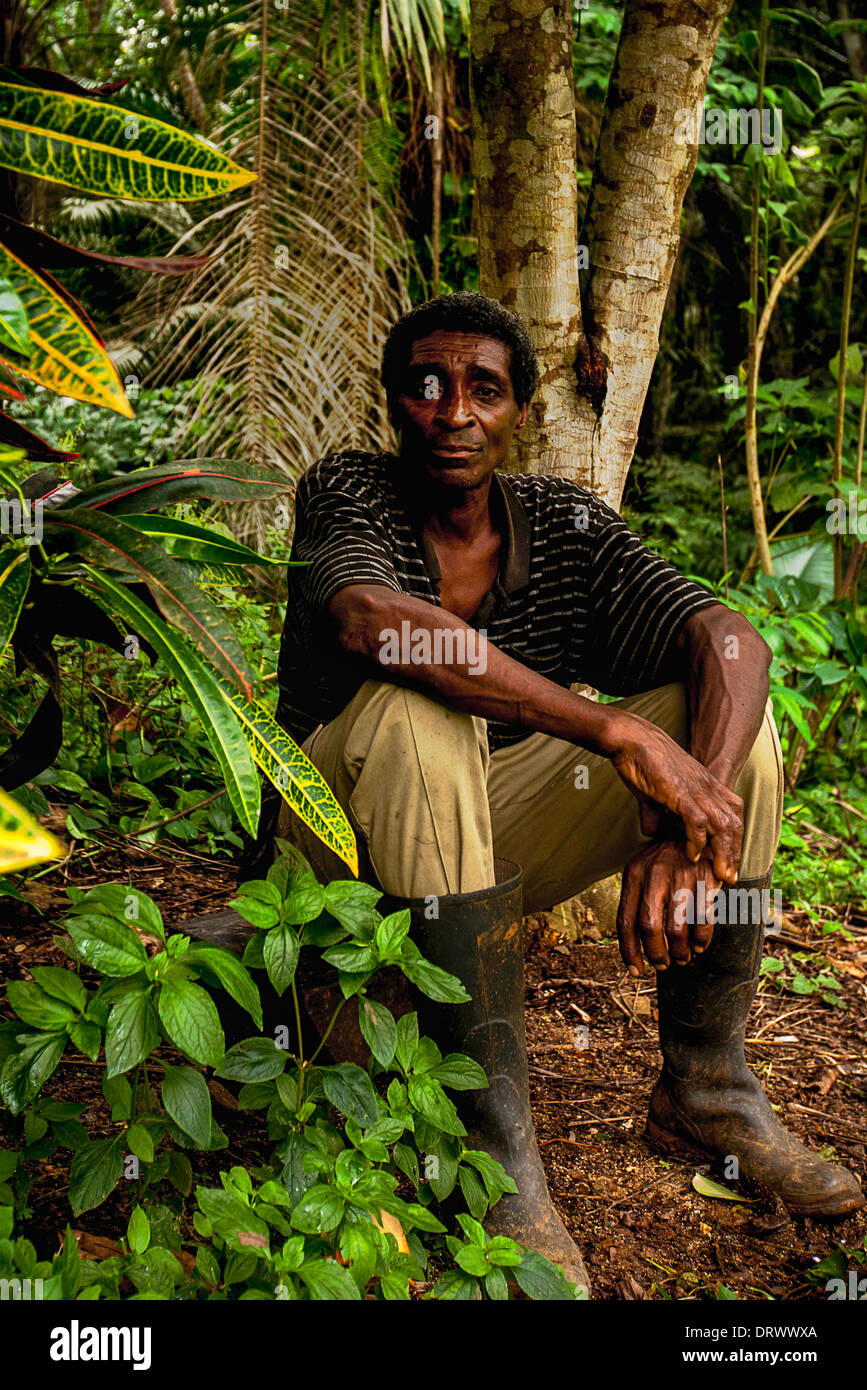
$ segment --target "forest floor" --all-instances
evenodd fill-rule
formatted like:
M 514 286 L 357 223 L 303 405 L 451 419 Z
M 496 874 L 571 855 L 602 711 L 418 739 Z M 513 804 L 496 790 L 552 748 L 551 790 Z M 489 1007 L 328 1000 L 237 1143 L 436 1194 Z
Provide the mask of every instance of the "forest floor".
M 653 979 L 629 981 L 613 941 L 567 941 L 538 915 L 527 956 L 527 1021 L 534 1117 L 555 1204 L 584 1252 L 596 1299 L 826 1299 L 827 1291 L 805 1279 L 812 1266 L 838 1248 L 864 1251 L 867 1209 L 836 1225 L 789 1217 L 778 1200 L 705 1164 L 655 1153 L 643 1137 L 647 1102 L 659 1067 Z M 846 1164 L 867 1182 L 867 915 L 851 913 L 844 933 L 825 936 L 806 914 L 788 914 L 771 948 L 780 959 L 800 950 L 822 953 L 840 981 L 844 1008 L 823 1002 L 819 995 L 783 992 L 766 976 L 750 1017 L 747 1055 L 788 1127 L 810 1147 Z M 65 957 L 52 938 L 61 930 L 66 883 L 81 887 L 130 878 L 159 904 L 168 928 L 187 918 L 222 909 L 234 893 L 234 872 L 228 863 L 190 855 L 176 859 L 108 850 L 86 861 L 81 855 L 43 877 L 28 890 L 28 906 L 0 897 L 0 979 L 20 978 L 35 964 L 63 964 Z M 261 1116 L 232 1112 L 232 1095 L 213 1082 L 219 1121 L 231 1139 L 228 1151 L 193 1156 L 199 1181 L 229 1164 L 264 1162 L 269 1147 Z M 32 1186 L 26 1231 L 43 1256 L 55 1252 L 69 1217 L 60 1155 L 42 1165 L 42 1180 Z M 93 1133 L 113 1131 L 99 1087 L 100 1067 L 70 1049 L 46 1089 L 55 1097 L 88 1105 L 83 1118 Z M 116 1237 L 125 1226 L 129 1201 L 121 1186 L 105 1204 L 78 1219 L 88 1253 L 97 1257 L 100 1238 Z M 739 1200 L 708 1199 L 692 1188 L 696 1172 L 703 1172 L 738 1194 Z M 588 1032 L 577 1047 L 576 1026 Z

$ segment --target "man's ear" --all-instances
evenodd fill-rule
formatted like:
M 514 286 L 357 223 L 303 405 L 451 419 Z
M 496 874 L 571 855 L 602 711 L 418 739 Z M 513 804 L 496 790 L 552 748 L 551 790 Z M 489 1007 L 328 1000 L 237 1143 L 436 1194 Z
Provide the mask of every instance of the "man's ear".
M 524 403 L 519 410 L 514 429 L 515 434 L 520 433 L 526 422 L 528 414 L 529 403 Z

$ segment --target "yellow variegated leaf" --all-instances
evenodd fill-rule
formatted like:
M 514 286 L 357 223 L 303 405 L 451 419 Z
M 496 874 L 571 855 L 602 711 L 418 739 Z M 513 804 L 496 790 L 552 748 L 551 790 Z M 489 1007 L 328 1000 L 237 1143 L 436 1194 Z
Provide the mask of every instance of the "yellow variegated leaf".
M 254 181 L 257 174 L 246 170 L 201 139 L 153 118 L 144 116 L 96 99 L 9 83 L 0 83 L 0 165 L 34 177 L 59 182 L 84 192 L 130 200 L 189 201 L 216 196 Z
M 41 826 L 7 793 L 0 789 L 0 875 L 16 872 L 49 859 L 62 858 L 65 852 L 64 845 Z
M 354 834 L 343 810 L 321 774 L 298 746 L 280 726 L 261 702 L 249 703 L 224 680 L 217 676 L 219 688 L 241 723 L 254 759 L 300 819 L 358 876 L 357 849 Z
M 0 244 L 0 275 L 9 280 L 26 309 L 30 331 L 31 353 L 25 362 L 9 362 L 16 372 L 61 395 L 109 408 L 131 419 L 134 413 L 125 395 L 116 369 L 95 334 L 66 301 L 39 274 L 17 258 L 4 246 Z

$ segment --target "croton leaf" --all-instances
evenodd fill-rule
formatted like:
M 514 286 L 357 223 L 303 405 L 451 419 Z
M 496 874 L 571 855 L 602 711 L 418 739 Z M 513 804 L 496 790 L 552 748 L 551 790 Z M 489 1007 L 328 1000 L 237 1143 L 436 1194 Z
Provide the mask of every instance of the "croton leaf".
M 0 243 L 0 276 L 9 280 L 24 305 L 30 326 L 31 351 L 29 357 L 10 363 L 19 374 L 60 395 L 105 407 L 132 419 L 134 413 L 126 397 L 116 368 L 106 352 L 103 342 L 82 307 L 46 271 L 36 272 Z M 0 163 L 4 162 L 3 147 L 0 143 Z M 3 119 L 0 115 L 0 132 L 3 128 Z M 0 101 L 4 89 L 0 83 Z
M 231 459 L 208 458 L 186 460 L 134 471 L 121 478 L 109 480 L 82 490 L 71 505 L 109 510 L 115 515 L 146 512 L 189 498 L 211 498 L 219 500 L 252 500 L 267 501 L 293 490 L 291 481 L 281 473 Z
M 0 164 L 25 175 L 61 183 L 83 192 L 131 200 L 162 201 L 191 201 L 220 195 L 254 181 L 257 175 L 241 167 L 208 143 L 162 121 L 114 106 L 101 100 L 9 82 L 0 82 Z
M 201 652 L 221 674 L 251 698 L 253 678 L 239 641 L 218 608 L 189 577 L 180 565 L 157 544 L 117 518 L 86 508 L 63 506 L 44 516 L 45 530 L 59 531 L 61 544 L 68 544 L 67 533 L 74 533 L 76 549 L 101 558 L 107 555 L 111 567 L 132 575 L 149 589 L 164 617 L 192 639 Z

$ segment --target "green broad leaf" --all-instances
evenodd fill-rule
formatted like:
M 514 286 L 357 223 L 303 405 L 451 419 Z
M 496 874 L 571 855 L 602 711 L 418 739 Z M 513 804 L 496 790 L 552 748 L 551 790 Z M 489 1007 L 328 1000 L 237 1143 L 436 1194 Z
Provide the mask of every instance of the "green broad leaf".
M 486 1190 L 481 1178 L 471 1167 L 461 1165 L 459 1169 L 458 1178 L 468 1209 L 473 1217 L 479 1221 L 483 1221 L 488 1205 L 488 1200 Z
M 457 977 L 421 958 L 408 959 L 404 956 L 399 960 L 400 968 L 409 980 L 427 996 L 437 1002 L 452 1003 L 468 1002 L 471 998 Z
M 80 1019 L 69 1031 L 69 1037 L 76 1048 L 93 1061 L 97 1061 L 103 1039 L 102 1030 L 98 1023 L 87 1019 Z
M 716 1182 L 697 1172 L 694 1176 L 692 1184 L 694 1190 L 704 1197 L 744 1203 L 757 1200 L 744 1198 L 730 1189 Z
M 36 1096 L 44 1083 L 56 1068 L 65 1050 L 67 1037 L 65 1033 L 36 1034 L 31 1043 L 23 1047 L 20 1053 L 6 1057 L 0 1077 L 0 1096 L 14 1116 Z
M 320 1068 L 320 1075 L 326 1096 L 342 1115 L 351 1117 L 364 1127 L 375 1125 L 378 1117 L 379 1099 L 368 1074 L 360 1067 L 352 1063 L 345 1062 L 334 1066 Z
M 7 246 L 0 244 L 0 277 L 11 281 L 23 305 L 30 324 L 39 328 L 31 336 L 31 350 L 25 362 L 16 361 L 15 372 L 60 395 L 107 408 L 132 419 L 134 413 L 126 397 L 116 368 L 97 333 L 74 299 L 62 290 L 55 280 L 14 255 Z M 5 95 L 11 88 L 0 82 L 0 162 L 9 151 L 3 140 Z M 22 149 L 29 144 L 29 138 L 19 142 Z
M 448 1271 L 439 1278 L 431 1294 L 438 1300 L 447 1301 L 468 1301 L 481 1300 L 481 1293 L 477 1280 L 463 1271 L 456 1269 Z
M 493 1301 L 508 1301 L 508 1288 L 507 1281 L 500 1268 L 494 1267 L 489 1269 L 485 1277 L 485 1287 L 489 1298 Z
M 272 1080 L 284 1072 L 289 1053 L 277 1047 L 273 1038 L 263 1037 L 252 1037 L 236 1044 L 228 1050 L 216 1070 L 216 1075 L 223 1078 L 247 1082 L 260 1082 Z
M 411 1012 L 399 1017 L 396 1027 L 397 1037 L 395 1054 L 400 1067 L 406 1072 L 411 1070 L 419 1044 L 418 1018 L 417 1013 Z M 389 1096 L 392 1088 L 389 1087 Z
M 360 881 L 338 880 L 328 884 L 324 889 L 325 907 L 341 926 L 353 936 L 368 939 L 377 922 L 376 904 L 382 896 L 380 890 Z
M 86 963 L 103 974 L 114 977 L 126 977 L 138 973 L 147 964 L 147 953 L 143 944 L 131 929 L 108 917 L 88 914 L 72 918 L 68 923 L 68 930 L 79 953 Z
M 172 544 L 172 554 L 185 560 L 189 559 L 205 563 L 224 564 L 240 568 L 250 565 L 282 565 L 282 561 L 262 555 L 232 538 L 216 531 L 175 518 L 154 514 L 124 513 L 124 523 L 144 534 Z
M 293 980 L 300 953 L 300 942 L 296 932 L 291 926 L 280 926 L 268 932 L 265 938 L 263 952 L 267 973 L 278 996 L 282 996 Z
M 287 894 L 283 908 L 283 918 L 286 923 L 294 926 L 312 924 L 323 912 L 325 900 L 325 890 L 317 883 L 303 882 L 292 887 Z
M 458 1090 L 487 1089 L 489 1084 L 483 1068 L 472 1059 L 461 1054 L 453 1053 L 448 1055 L 427 1073 L 437 1079 L 441 1085 Z
M 160 1020 L 171 1041 L 188 1057 L 201 1065 L 218 1067 L 225 1053 L 225 1041 L 217 1010 L 211 998 L 203 988 L 187 981 L 172 981 L 164 982 L 160 989 L 157 1006 Z
M 150 1224 L 147 1216 L 143 1209 L 137 1205 L 134 1209 L 128 1223 L 126 1237 L 128 1245 L 134 1253 L 139 1254 L 146 1250 L 150 1242 Z
M 238 721 L 226 707 L 227 701 L 217 675 L 183 639 L 154 615 L 147 606 L 124 586 L 106 574 L 85 566 L 95 600 L 108 614 L 123 617 L 134 631 L 151 643 L 199 716 L 223 774 L 230 800 L 243 826 L 252 837 L 256 836 L 260 803 L 260 784 L 246 740 Z
M 506 1267 L 517 1267 L 521 1263 L 523 1256 L 522 1248 L 515 1240 L 504 1236 L 498 1236 L 488 1240 L 485 1249 L 487 1259 L 490 1264 Z
M 321 773 L 280 726 L 262 702 L 248 703 L 224 680 L 218 680 L 219 689 L 244 729 L 254 759 L 294 812 L 357 876 L 358 860 L 354 834 L 345 813 Z M 287 912 L 283 920 L 294 924 Z M 321 905 L 315 916 L 323 910 Z
M 157 201 L 193 201 L 225 194 L 255 181 L 256 173 L 246 170 L 204 140 L 150 116 L 137 114 L 100 98 L 93 98 L 4 81 L 0 86 L 0 130 L 7 138 L 0 137 L 1 164 L 29 177 L 60 183 L 84 193 L 128 200 Z M 27 139 L 15 137 L 24 129 Z
M 265 901 L 258 897 L 251 896 L 243 891 L 229 903 L 230 909 L 234 910 L 252 925 L 261 930 L 269 930 L 277 925 L 280 919 L 280 905 Z
M 31 579 L 31 563 L 29 549 L 8 546 L 0 549 L 0 659 L 2 657 L 16 628 Z
M 207 1149 L 210 1142 L 212 1119 L 212 1106 L 210 1092 L 203 1076 L 189 1067 L 166 1066 L 161 1092 L 163 1104 L 166 1112 L 183 1131 L 188 1134 L 203 1148 Z
M 214 1189 L 197 1186 L 196 1195 L 199 1207 L 210 1223 L 215 1233 L 225 1240 L 231 1249 L 239 1252 L 254 1251 L 260 1255 L 268 1250 L 268 1229 L 266 1223 L 254 1214 L 247 1203 L 237 1194 L 221 1188 Z
M 464 1245 L 456 1256 L 456 1262 L 461 1269 L 476 1277 L 486 1277 L 489 1267 L 482 1248 L 475 1245 Z
M 62 967 L 46 966 L 34 966 L 29 969 L 35 981 L 45 993 L 72 1006 L 75 1011 L 82 1012 L 87 1005 L 87 992 L 79 977 L 73 972 Z
M 376 943 L 382 958 L 395 959 L 399 957 L 401 947 L 408 934 L 412 916 L 407 908 L 396 913 L 391 914 L 383 919 L 376 928 Z
M 248 698 L 252 698 L 254 679 L 239 641 L 216 604 L 189 578 L 182 566 L 159 546 L 121 519 L 94 509 L 64 508 L 46 514 L 46 526 L 78 552 L 94 557 L 97 563 L 122 572 L 147 587 L 166 621 L 186 635 L 195 645 L 202 657 Z
M 376 1001 L 363 997 L 358 997 L 358 1014 L 359 1028 L 373 1055 L 382 1067 L 389 1067 L 394 1059 L 397 1042 L 397 1030 L 394 1018 L 386 1006 Z
M 133 925 L 165 942 L 165 932 L 162 916 L 156 904 L 144 893 L 126 884 L 109 883 L 95 886 L 86 893 L 80 903 L 74 904 L 73 911 L 87 913 L 95 909 L 99 914 L 110 916 L 127 925 Z
M 26 312 L 25 308 L 9 280 L 4 276 L 0 276 L 0 349 L 10 350 L 24 356 L 29 356 L 33 349 Z
M 370 1221 L 351 1224 L 346 1221 L 340 1234 L 340 1254 L 350 1263 L 350 1272 L 358 1288 L 363 1291 L 374 1274 L 380 1253 L 379 1233 Z
M 360 1301 L 362 1297 L 360 1290 L 348 1270 L 331 1260 L 320 1259 L 306 1262 L 298 1272 L 310 1293 L 311 1301 Z
M 113 1005 L 106 1027 L 105 1046 L 107 1076 L 111 1077 L 127 1072 L 149 1056 L 161 1041 L 162 1037 L 149 994 L 145 989 L 139 992 L 126 994 Z
M 334 1186 L 321 1183 L 312 1186 L 307 1190 L 293 1208 L 290 1220 L 295 1229 L 311 1234 L 327 1232 L 336 1229 L 343 1217 L 345 1206 L 345 1199 Z
M 56 1031 L 65 1028 L 76 1021 L 79 1012 L 71 1005 L 47 994 L 36 984 L 20 981 L 11 981 L 7 987 L 7 999 L 14 1012 L 26 1023 L 33 1027 Z
M 143 1162 L 151 1164 L 154 1160 L 154 1148 L 153 1139 L 149 1131 L 143 1124 L 133 1123 L 125 1132 L 125 1142 L 130 1152 Z
M 480 1174 L 485 1186 L 491 1206 L 503 1195 L 517 1192 L 517 1187 L 514 1180 L 500 1163 L 484 1151 L 464 1150 L 461 1155 L 461 1163 L 473 1166 Z
M 380 1280 L 380 1291 L 384 1299 L 388 1301 L 410 1301 L 409 1284 L 409 1274 L 392 1271 L 382 1276 Z
M 262 1011 L 258 988 L 244 965 L 231 953 L 218 947 L 194 946 L 184 953 L 183 962 L 186 967 L 200 965 L 211 971 L 225 990 L 249 1015 L 258 1028 L 262 1028 Z
M 466 1131 L 453 1104 L 445 1094 L 439 1082 L 428 1076 L 412 1076 L 407 1080 L 409 1103 L 427 1120 L 445 1133 L 457 1136 L 465 1135 Z
M 101 1204 L 115 1187 L 122 1176 L 124 1161 L 120 1135 L 111 1138 L 88 1142 L 80 1147 L 73 1156 L 70 1167 L 69 1199 L 76 1216 Z
M 515 1268 L 514 1276 L 521 1289 L 530 1298 L 537 1301 L 574 1301 L 574 1295 L 571 1286 L 557 1266 L 543 1256 L 535 1252 L 527 1251 L 523 1256 L 520 1265 Z
M 324 960 L 340 971 L 356 975 L 364 975 L 376 970 L 380 963 L 379 954 L 375 947 L 363 945 L 352 941 L 330 947 L 322 953 Z

